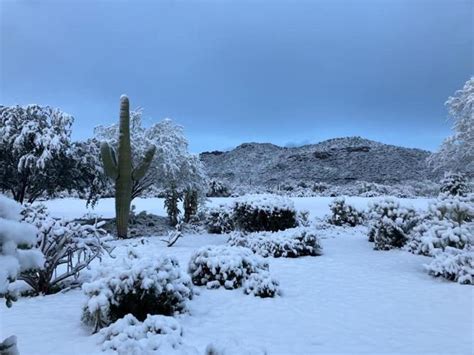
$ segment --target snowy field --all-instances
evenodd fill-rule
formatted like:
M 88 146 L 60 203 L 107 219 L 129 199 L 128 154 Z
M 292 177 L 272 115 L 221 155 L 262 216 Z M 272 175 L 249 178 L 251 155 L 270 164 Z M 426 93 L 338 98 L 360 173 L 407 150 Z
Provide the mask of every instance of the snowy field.
M 245 347 L 266 350 L 268 354 L 464 354 L 473 354 L 473 287 L 433 278 L 423 271 L 423 265 L 429 259 L 398 250 L 374 251 L 368 242 L 365 227 L 347 228 L 340 227 L 326 230 L 321 236 L 324 255 L 317 257 L 268 259 L 272 276 L 279 280 L 283 293 L 282 297 L 263 299 L 242 294 L 242 290 L 209 290 L 201 288 L 199 296 L 189 302 L 190 313 L 176 317 L 183 327 L 185 344 L 196 348 L 201 354 L 209 343 L 237 343 Z M 86 298 L 79 289 L 64 293 L 40 297 L 19 299 L 10 310 L 0 304 L 0 338 L 17 334 L 21 354 L 103 354 L 96 335 L 92 335 L 80 322 L 81 310 Z M 136 245 L 143 255 L 155 256 L 163 253 L 174 255 L 185 270 L 193 250 L 201 246 L 225 244 L 226 236 L 206 235 L 187 235 L 169 249 L 156 237 L 148 238 L 146 244 L 138 244 L 136 240 L 117 241 L 114 253 L 118 255 L 125 253 L 127 245 Z M 83 201 L 73 199 L 52 200 L 46 203 L 53 215 L 71 218 L 80 217 L 87 213 Z M 309 210 L 312 218 L 328 214 L 331 198 L 293 198 L 297 209 Z M 137 212 L 144 210 L 164 216 L 162 199 L 139 199 L 134 202 Z M 92 213 L 108 217 L 114 216 L 113 199 L 103 199 Z M 429 199 L 399 199 L 402 205 L 426 209 Z M 359 208 L 364 208 L 373 198 L 348 197 L 348 202 Z M 232 199 L 212 199 L 211 204 L 230 203 Z

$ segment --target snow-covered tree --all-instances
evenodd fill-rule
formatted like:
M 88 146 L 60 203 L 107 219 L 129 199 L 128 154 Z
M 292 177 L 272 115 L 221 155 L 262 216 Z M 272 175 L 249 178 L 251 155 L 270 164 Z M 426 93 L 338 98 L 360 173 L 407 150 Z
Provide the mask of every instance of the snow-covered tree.
M 108 179 L 104 172 L 100 154 L 100 143 L 97 139 L 93 138 L 85 141 L 74 142 L 72 146 L 72 150 L 75 162 L 74 167 L 75 171 L 74 174 L 76 182 L 76 188 L 81 198 L 87 199 L 87 204 L 95 205 L 100 197 L 108 197 L 114 195 L 114 190 L 110 179 Z
M 21 202 L 26 201 L 31 202 L 45 193 L 49 194 L 74 187 L 75 181 L 69 168 L 75 164 L 70 151 L 70 145 L 71 126 L 74 120 L 71 116 L 57 109 L 47 106 L 29 105 L 24 107 L 20 106 L 0 106 L 0 162 L 0 190 L 11 193 L 15 200 Z
M 441 187 L 440 188 L 440 192 L 446 194 L 455 196 L 457 195 L 461 196 L 465 196 L 470 190 L 467 179 L 463 174 L 459 173 L 447 173 L 443 179 L 440 183 Z
M 7 306 L 11 306 L 16 297 L 9 289 L 9 284 L 16 279 L 20 272 L 39 268 L 43 266 L 44 259 L 40 251 L 32 248 L 36 245 L 36 235 L 37 231 L 35 227 L 29 224 L 20 222 L 21 214 L 21 205 L 14 201 L 0 194 L 0 296 L 6 297 Z
M 135 197 L 152 185 L 156 185 L 165 187 L 173 182 L 178 185 L 179 190 L 191 186 L 199 186 L 206 182 L 204 169 L 199 157 L 188 152 L 188 142 L 184 134 L 183 127 L 174 123 L 171 119 L 165 119 L 160 122 L 154 124 L 148 128 L 144 127 L 142 120 L 142 110 L 136 110 L 130 112 L 130 130 L 133 160 L 138 160 L 150 145 L 155 145 L 157 149 L 153 162 L 148 174 L 141 180 L 139 185 L 134 188 L 133 197 Z M 119 127 L 117 123 L 108 127 L 101 126 L 95 127 L 95 137 L 100 141 L 104 140 L 109 142 L 114 148 L 117 144 L 117 140 Z
M 202 163 L 197 155 L 190 154 L 188 150 L 188 142 L 185 136 L 183 127 L 175 123 L 170 119 L 165 119 L 147 128 L 143 125 L 141 110 L 131 111 L 130 124 L 130 130 L 133 160 L 139 160 L 149 146 L 154 145 L 157 149 L 152 164 L 143 179 L 135 183 L 132 193 L 132 199 L 153 187 L 163 189 L 168 197 L 174 196 L 173 201 L 169 201 L 166 206 L 171 212 L 179 209 L 177 204 L 182 198 L 184 191 L 189 190 L 197 191 L 199 197 L 204 196 L 207 185 L 206 174 Z M 95 139 L 108 141 L 112 147 L 117 147 L 118 123 L 108 127 L 98 126 L 95 130 Z M 171 206 L 171 202 L 176 203 L 175 207 Z M 177 194 L 179 198 L 175 199 Z
M 472 77 L 463 85 L 465 86 L 446 101 L 450 117 L 454 120 L 453 131 L 453 135 L 449 137 L 445 140 L 440 148 L 439 152 L 433 154 L 428 160 L 436 170 L 462 172 L 470 177 L 474 177 L 474 77 Z

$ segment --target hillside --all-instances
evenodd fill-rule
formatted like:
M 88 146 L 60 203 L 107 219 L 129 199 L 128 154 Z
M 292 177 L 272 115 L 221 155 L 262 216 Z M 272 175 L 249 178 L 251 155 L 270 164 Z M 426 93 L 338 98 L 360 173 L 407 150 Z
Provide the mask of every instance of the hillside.
M 307 182 L 323 182 L 336 185 L 346 184 L 355 181 L 365 181 L 390 185 L 407 181 L 431 179 L 435 177 L 427 166 L 426 159 L 431 152 L 422 150 L 389 145 L 357 137 L 347 137 L 327 140 L 316 144 L 288 148 L 266 143 L 245 143 L 230 151 L 224 152 L 218 151 L 201 153 L 201 159 L 205 164 L 211 178 L 221 180 L 231 186 L 240 185 L 249 185 L 267 187 L 274 187 L 282 183 Z

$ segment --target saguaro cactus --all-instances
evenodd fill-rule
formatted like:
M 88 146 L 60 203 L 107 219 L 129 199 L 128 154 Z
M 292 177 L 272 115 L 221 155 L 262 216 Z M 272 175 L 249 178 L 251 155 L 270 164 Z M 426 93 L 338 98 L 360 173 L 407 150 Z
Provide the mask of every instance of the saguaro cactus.
M 101 154 L 105 172 L 111 179 L 115 181 L 115 201 L 117 234 L 119 238 L 127 238 L 127 234 L 130 211 L 132 189 L 134 181 L 138 181 L 144 177 L 153 159 L 156 150 L 156 146 L 152 146 L 147 150 L 141 163 L 134 168 L 132 162 L 132 156 L 130 140 L 130 120 L 129 101 L 127 96 L 122 95 L 120 99 L 120 117 L 118 147 L 117 155 L 113 148 L 106 142 L 102 142 L 101 147 Z

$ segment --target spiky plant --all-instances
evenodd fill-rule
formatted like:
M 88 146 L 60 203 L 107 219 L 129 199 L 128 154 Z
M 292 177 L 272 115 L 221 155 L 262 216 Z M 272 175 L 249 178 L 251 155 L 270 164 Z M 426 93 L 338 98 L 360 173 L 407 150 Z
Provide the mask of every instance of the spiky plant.
M 147 150 L 141 162 L 135 167 L 133 166 L 130 139 L 130 117 L 129 100 L 127 96 L 122 95 L 120 99 L 120 122 L 119 129 L 118 150 L 117 155 L 114 149 L 106 142 L 102 142 L 101 147 L 101 154 L 105 172 L 115 183 L 115 200 L 117 236 L 120 238 L 127 238 L 127 234 L 133 183 L 142 179 L 148 170 L 155 154 L 156 147 L 153 145 Z

